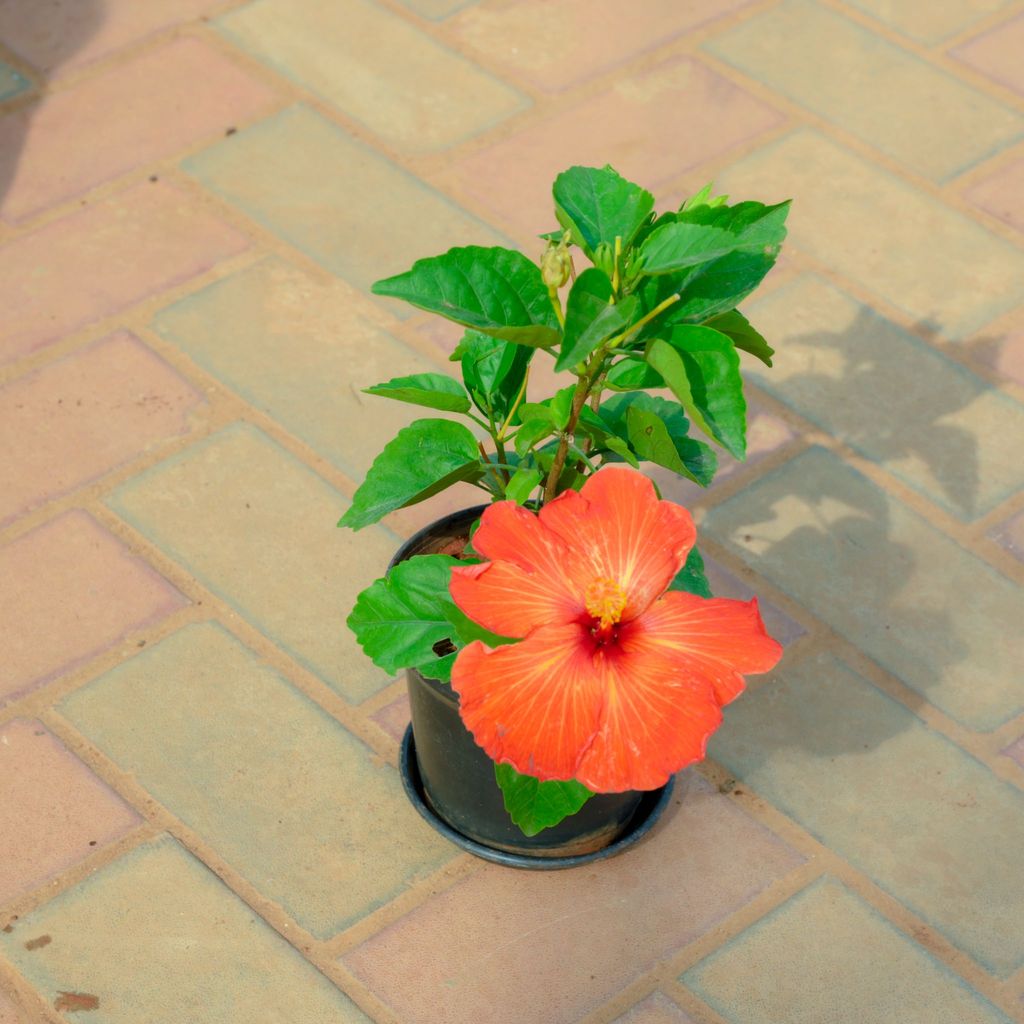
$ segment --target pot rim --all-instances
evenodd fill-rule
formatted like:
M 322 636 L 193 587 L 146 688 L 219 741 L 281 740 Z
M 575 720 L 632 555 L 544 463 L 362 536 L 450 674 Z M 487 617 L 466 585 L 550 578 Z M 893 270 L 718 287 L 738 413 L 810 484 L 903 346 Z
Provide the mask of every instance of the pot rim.
M 399 770 L 406 795 L 423 819 L 440 834 L 462 849 L 478 857 L 503 866 L 529 870 L 558 870 L 587 865 L 618 855 L 646 838 L 662 815 L 673 794 L 677 776 L 672 776 L 660 789 L 642 792 L 640 801 L 625 831 L 609 845 L 589 853 L 554 857 L 509 853 L 473 840 L 450 826 L 432 809 L 426 799 L 416 757 L 413 731 L 411 724 L 406 729 L 400 749 Z

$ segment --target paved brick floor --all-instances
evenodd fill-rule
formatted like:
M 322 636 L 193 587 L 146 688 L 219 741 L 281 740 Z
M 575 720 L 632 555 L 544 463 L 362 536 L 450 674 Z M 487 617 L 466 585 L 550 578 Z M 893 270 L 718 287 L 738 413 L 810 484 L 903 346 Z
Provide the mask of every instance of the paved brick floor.
M 0 1024 L 69 1020 L 107 1024 L 396 1024 L 991 1024 L 1024 1021 L 1024 405 L 1024 7 L 1000 0 L 335 0 L 1 0 L 0 26 Z M 512 242 L 536 250 L 535 234 L 553 228 L 547 186 L 565 165 L 609 161 L 671 202 L 712 178 L 733 195 L 796 200 L 787 256 L 748 309 L 780 351 L 773 372 L 751 365 L 751 457 L 708 490 L 666 485 L 697 512 L 717 592 L 761 595 L 787 658 L 730 710 L 707 760 L 650 842 L 601 867 L 560 874 L 519 874 L 463 856 L 433 834 L 404 802 L 394 765 L 406 714 L 403 687 L 362 660 L 342 622 L 356 592 L 379 572 L 402 535 L 465 498 L 449 496 L 354 536 L 333 526 L 379 443 L 414 415 L 359 394 L 359 386 L 443 363 L 454 333 L 366 292 L 371 281 L 454 244 Z

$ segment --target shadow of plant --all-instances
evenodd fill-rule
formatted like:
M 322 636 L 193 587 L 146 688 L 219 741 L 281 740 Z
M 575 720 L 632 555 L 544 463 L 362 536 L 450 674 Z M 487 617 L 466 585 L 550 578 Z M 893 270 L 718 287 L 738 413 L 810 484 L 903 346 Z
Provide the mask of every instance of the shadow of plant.
M 45 94 L 49 81 L 94 35 L 105 19 L 106 0 L 4 0 L 0 5 L 0 39 L 10 50 L 33 66 L 35 89 L 13 96 L 5 105 L 12 109 L 0 117 L 0 213 L 3 209 L 3 200 L 15 179 L 21 155 L 31 131 L 33 118 L 42 101 L 39 94 Z

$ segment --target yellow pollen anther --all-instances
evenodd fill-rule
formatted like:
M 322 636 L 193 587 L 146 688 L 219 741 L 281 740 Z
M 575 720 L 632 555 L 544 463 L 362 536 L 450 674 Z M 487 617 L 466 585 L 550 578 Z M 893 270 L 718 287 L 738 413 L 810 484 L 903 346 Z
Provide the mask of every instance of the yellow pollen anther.
M 605 630 L 619 622 L 627 603 L 626 592 L 614 581 L 607 578 L 598 578 L 588 585 L 584 597 L 587 612 L 599 621 L 598 628 Z

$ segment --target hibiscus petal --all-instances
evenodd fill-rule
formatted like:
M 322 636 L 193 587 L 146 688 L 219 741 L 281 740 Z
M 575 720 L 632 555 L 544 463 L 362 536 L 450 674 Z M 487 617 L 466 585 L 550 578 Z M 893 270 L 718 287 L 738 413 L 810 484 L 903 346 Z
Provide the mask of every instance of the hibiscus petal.
M 509 763 L 518 771 L 545 780 L 574 778 L 579 761 L 597 732 L 605 703 L 605 688 L 599 674 L 594 671 L 593 642 L 587 631 L 578 624 L 541 626 L 520 643 L 491 650 L 477 640 L 459 652 L 452 670 L 452 687 L 460 696 L 460 712 L 463 722 L 486 753 L 498 763 Z
M 624 649 L 637 653 L 648 652 L 666 654 L 675 661 L 680 672 L 705 679 L 713 686 L 718 702 L 724 705 L 736 698 L 744 688 L 743 674 L 767 672 L 777 664 L 782 654 L 782 646 L 767 634 L 760 616 L 756 598 L 748 602 L 722 598 L 705 599 L 682 591 L 667 592 L 637 619 L 621 628 L 620 636 Z
M 481 523 L 472 540 L 473 548 L 483 557 L 491 561 L 512 563 L 561 594 L 574 596 L 582 602 L 583 587 L 574 579 L 569 567 L 573 559 L 571 549 L 572 545 L 544 525 L 537 515 L 511 501 L 502 501 L 489 506 L 482 515 Z
M 452 568 L 449 592 L 456 605 L 471 619 L 493 632 L 510 637 L 524 637 L 537 626 L 577 621 L 585 611 L 581 600 L 572 596 L 562 587 L 554 587 L 547 575 L 529 573 L 510 562 L 494 562 Z
M 575 778 L 596 792 L 616 792 L 655 789 L 665 784 L 671 775 L 704 756 L 708 739 L 723 719 L 713 688 L 704 678 L 681 674 L 670 659 L 654 651 L 635 651 L 623 646 L 602 660 L 601 674 L 606 688 L 606 703 L 601 727 L 578 765 Z
M 684 564 L 697 534 L 689 512 L 675 503 L 659 500 L 650 479 L 628 467 L 608 466 L 590 477 L 577 495 L 566 493 L 540 511 L 540 522 L 587 561 L 587 576 L 613 580 L 626 591 L 628 600 L 621 619 L 628 621 L 641 614 L 666 588 Z M 580 569 L 574 564 L 569 570 L 574 578 L 579 578 Z

